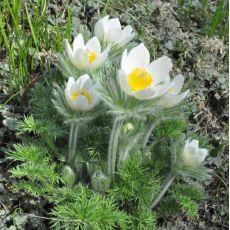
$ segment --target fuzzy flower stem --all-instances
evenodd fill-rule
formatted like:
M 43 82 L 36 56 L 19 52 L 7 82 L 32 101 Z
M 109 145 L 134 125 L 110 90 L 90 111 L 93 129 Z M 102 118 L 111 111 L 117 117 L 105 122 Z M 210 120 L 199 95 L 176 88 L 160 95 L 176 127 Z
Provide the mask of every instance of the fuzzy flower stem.
M 111 133 L 109 143 L 108 157 L 107 174 L 112 178 L 113 178 L 116 166 L 116 158 L 118 147 L 118 143 L 119 137 L 122 127 L 124 119 L 119 117 L 116 117 L 113 123 L 113 127 Z
M 71 168 L 74 168 L 74 163 L 76 151 L 77 144 L 77 140 L 78 134 L 79 126 L 77 122 L 73 122 L 70 127 L 69 140 L 69 153 L 68 162 Z
M 159 119 L 153 122 L 151 121 L 148 121 L 147 125 L 147 129 L 145 133 L 144 132 L 143 143 L 143 149 L 147 146 L 149 139 L 154 129 L 162 120 L 163 119 Z
M 160 201 L 171 185 L 176 177 L 176 175 L 175 174 L 171 172 L 166 179 L 164 183 L 163 183 L 161 188 L 160 191 L 159 195 L 155 197 L 155 198 L 152 203 L 151 208 L 151 209 L 155 208 Z

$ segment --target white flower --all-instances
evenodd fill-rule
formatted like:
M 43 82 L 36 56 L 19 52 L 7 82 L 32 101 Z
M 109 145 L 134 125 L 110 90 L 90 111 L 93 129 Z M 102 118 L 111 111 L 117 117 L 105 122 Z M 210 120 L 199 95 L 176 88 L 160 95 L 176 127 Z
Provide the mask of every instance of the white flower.
M 105 16 L 105 17 L 99 20 L 95 25 L 94 31 L 95 31 L 96 36 L 100 39 L 105 42 L 110 43 L 114 45 L 123 46 L 133 39 L 135 35 L 133 32 L 132 27 L 128 25 L 122 30 L 120 22 L 118 18 L 109 19 L 109 16 Z
M 74 40 L 73 44 L 73 48 L 72 49 L 69 43 L 65 38 L 64 42 L 65 48 L 69 58 L 73 65 L 74 65 L 80 70 L 90 69 L 89 68 L 95 69 L 101 66 L 106 60 L 110 49 L 109 45 L 102 53 L 101 50 L 101 45 L 96 36 L 91 39 L 85 44 L 84 41 L 82 34 L 79 34 Z
M 121 63 L 121 68 L 118 72 L 118 76 L 121 87 L 127 94 L 143 100 L 161 96 L 166 93 L 169 88 L 170 84 L 170 80 L 169 73 L 172 68 L 172 63 L 170 58 L 164 56 L 150 63 L 150 55 L 148 49 L 143 45 L 145 44 L 140 44 L 131 50 L 128 55 L 127 50 L 123 52 Z
M 94 91 L 99 88 L 99 84 L 97 82 L 95 85 L 88 75 L 85 74 L 78 78 L 76 82 L 75 81 L 73 77 L 70 77 L 67 83 L 65 90 L 65 94 L 66 100 L 68 104 L 73 110 L 78 111 L 84 111 L 92 109 L 99 101 L 99 99 Z
M 171 82 L 170 87 L 167 92 L 163 97 L 161 101 L 160 100 L 160 105 L 163 107 L 168 107 L 166 108 L 172 107 L 178 104 L 183 100 L 189 95 L 189 90 L 186 91 L 182 93 L 180 93 L 184 82 L 184 77 L 181 75 L 177 75 Z
M 184 150 L 183 151 L 181 155 L 183 162 L 185 166 L 193 167 L 197 167 L 198 166 L 203 162 L 205 158 L 208 154 L 208 150 L 204 148 L 199 148 L 199 141 L 197 140 L 193 140 L 191 141 L 187 140 L 185 144 Z

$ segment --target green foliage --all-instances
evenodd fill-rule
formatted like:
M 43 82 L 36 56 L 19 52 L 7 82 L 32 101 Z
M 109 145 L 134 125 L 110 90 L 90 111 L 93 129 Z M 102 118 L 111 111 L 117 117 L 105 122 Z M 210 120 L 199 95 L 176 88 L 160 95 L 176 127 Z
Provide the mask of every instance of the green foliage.
M 176 193 L 175 195 L 174 193 L 174 196 L 176 200 L 179 204 L 181 208 L 182 211 L 185 212 L 189 219 L 192 219 L 198 217 L 198 203 L 194 201 L 189 197 L 181 195 Z
M 14 167 L 10 171 L 13 177 L 20 179 L 19 182 L 14 183 L 13 187 L 17 190 L 24 189 L 28 192 L 35 196 L 42 195 L 55 191 L 57 185 L 61 182 L 61 178 L 56 172 L 56 164 L 52 163 L 48 155 L 48 151 L 42 147 L 33 145 L 28 145 L 15 144 L 13 149 L 9 150 L 9 159 L 14 159 L 24 162 Z
M 166 196 L 161 202 L 159 206 L 156 211 L 158 215 L 158 217 L 162 217 L 164 218 L 166 217 L 178 215 L 181 211 L 180 205 L 176 201 L 173 196 Z
M 172 160 L 172 150 L 175 149 L 174 151 L 178 154 L 181 150 L 181 145 L 180 139 L 187 126 L 187 122 L 183 119 L 179 119 L 172 117 L 171 119 L 167 119 L 162 121 L 161 123 L 157 125 L 153 134 L 151 138 L 151 142 L 149 146 L 150 152 L 151 150 L 151 159 L 154 165 L 164 174 L 168 174 Z
M 172 189 L 174 195 L 176 196 L 176 194 L 181 194 L 181 195 L 190 197 L 192 200 L 199 201 L 203 199 L 205 195 L 204 196 L 204 191 L 201 185 L 194 184 L 190 185 L 184 184 L 175 184 Z
M 198 202 L 202 199 L 204 198 L 204 192 L 201 186 L 191 185 L 184 185 L 176 184 L 172 190 L 171 191 L 172 196 L 176 201 L 179 205 L 182 212 L 186 214 L 186 215 L 189 219 L 193 219 L 198 217 Z
M 187 127 L 188 126 L 185 120 L 179 119 L 173 118 L 175 119 L 166 120 L 159 125 L 157 126 L 156 131 L 156 135 L 157 137 L 168 138 L 176 138 L 180 137 L 182 133 Z
M 117 182 L 114 187 L 109 193 L 116 199 L 120 206 L 128 212 L 133 213 L 139 208 L 143 207 L 150 208 L 150 204 L 154 194 L 159 188 L 159 180 L 154 173 L 148 171 L 142 167 L 139 158 L 132 158 L 122 164 L 118 174 Z
M 24 118 L 24 120 L 20 121 L 17 126 L 18 134 L 31 133 L 39 135 L 49 148 L 55 155 L 58 159 L 62 161 L 63 159 L 63 155 L 59 153 L 59 151 L 54 144 L 54 141 L 59 137 L 63 136 L 65 132 L 66 131 L 62 128 L 56 125 L 57 124 L 48 120 L 35 120 L 33 116 L 29 116 Z
M 70 38 L 70 28 L 72 23 L 71 20 L 71 11 L 69 10 L 70 4 L 66 4 L 66 14 L 63 14 L 62 10 L 58 7 L 56 2 L 52 3 L 47 1 L 38 0 L 36 3 L 28 1 L 26 2 L 5 0 L 0 2 L 0 46 L 3 51 L 7 66 L 5 71 L 7 75 L 11 95 L 12 93 L 21 89 L 27 91 L 38 77 L 36 75 L 43 75 L 41 70 L 45 69 L 50 73 L 50 65 L 53 52 L 59 51 L 62 43 L 62 37 Z M 55 14 L 50 15 L 53 9 L 55 9 Z
M 47 156 L 48 152 L 46 148 L 39 146 L 34 145 L 32 144 L 28 145 L 20 144 L 14 144 L 12 149 L 8 151 L 8 159 L 20 161 L 29 163 L 40 163 L 41 160 L 45 162 L 49 160 Z
M 154 214 L 151 210 L 144 208 L 143 208 L 139 210 L 135 214 L 132 219 L 133 222 L 130 228 L 130 230 L 133 229 L 144 230 L 149 229 L 154 230 L 158 229 L 156 227 L 156 217 L 155 212 Z
M 217 30 L 223 36 L 227 35 L 227 29 L 226 27 L 229 23 L 227 18 L 228 18 L 229 13 L 227 9 L 228 9 L 228 1 L 224 0 L 220 0 L 218 4 L 216 10 L 212 16 L 211 18 L 209 27 L 206 28 L 208 35 L 209 36 L 213 36 L 216 32 Z
M 53 217 L 54 216 L 55 220 L 53 220 L 53 228 L 58 230 L 61 229 L 69 230 L 72 229 L 93 229 L 98 230 L 103 229 L 105 230 L 118 228 L 123 229 L 127 229 L 127 226 L 129 217 L 125 213 L 118 211 L 113 199 L 104 197 L 81 185 L 78 185 L 75 189 L 71 190 L 67 189 L 68 188 L 61 189 L 55 200 L 56 204 L 52 212 Z
M 44 83 L 36 83 L 34 87 L 31 90 L 29 94 L 29 99 L 30 97 L 29 103 L 31 112 L 33 116 L 37 119 L 48 120 L 54 122 L 54 121 L 59 122 L 60 120 L 60 116 L 56 111 L 53 104 L 51 99 L 53 94 L 53 88 L 50 82 L 49 83 L 50 79 L 46 79 L 48 80 Z M 49 77 L 48 75 L 47 78 Z
M 160 207 L 157 210 L 157 214 L 162 217 L 167 216 L 178 215 L 180 212 L 186 215 L 189 219 L 193 219 L 198 217 L 198 202 L 204 198 L 204 192 L 201 186 L 196 184 L 190 185 L 184 184 L 180 184 L 176 183 L 170 191 L 168 196 L 162 200 Z
M 210 37 L 217 34 L 218 35 L 222 37 L 227 37 L 228 16 L 229 15 L 228 8 L 228 1 L 224 0 L 219 1 L 215 3 L 213 2 L 209 2 L 208 0 L 204 0 L 199 2 L 178 0 L 178 6 L 177 10 L 181 19 L 191 17 L 195 17 L 196 19 L 201 25 L 202 32 Z
M 17 129 L 19 134 L 28 133 L 32 133 L 40 135 L 48 135 L 54 140 L 58 137 L 63 136 L 65 132 L 64 132 L 62 128 L 58 127 L 54 122 L 50 122 L 49 120 L 37 120 L 32 116 L 27 116 L 29 117 L 25 117 L 24 120 L 20 121 L 17 126 Z

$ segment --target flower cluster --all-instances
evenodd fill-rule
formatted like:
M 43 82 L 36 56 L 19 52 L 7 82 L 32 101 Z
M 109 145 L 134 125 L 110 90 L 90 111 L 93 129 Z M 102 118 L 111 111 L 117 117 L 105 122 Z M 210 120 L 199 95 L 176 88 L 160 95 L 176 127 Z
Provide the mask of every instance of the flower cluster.
M 183 100 L 189 95 L 189 90 L 188 90 L 180 94 L 183 84 L 185 78 L 181 75 L 177 75 L 171 82 L 169 74 L 172 69 L 172 63 L 171 59 L 165 56 L 161 57 L 154 61 L 150 62 L 150 55 L 148 50 L 143 43 L 131 49 L 128 53 L 127 49 L 124 50 L 121 59 L 121 65 L 117 77 L 119 81 L 121 89 L 128 95 L 141 100 L 150 100 L 154 98 L 161 97 L 159 101 L 159 106 L 167 108 L 175 106 Z M 85 44 L 82 34 L 79 34 L 74 40 L 72 49 L 67 39 L 64 42 L 66 52 L 70 61 L 78 70 L 85 71 L 89 69 L 96 69 L 101 67 L 109 57 L 110 49 L 111 46 L 117 45 L 121 47 L 125 45 L 133 39 L 134 35 L 132 28 L 127 25 L 122 31 L 121 26 L 118 18 L 110 19 L 108 15 L 97 22 L 94 29 L 96 35 Z M 70 78 L 67 84 L 66 93 L 66 99 L 70 107 L 74 110 L 79 110 L 79 111 L 92 109 L 97 104 L 98 100 L 97 95 L 93 91 L 98 88 L 98 84 L 92 88 L 92 83 L 89 76 L 82 75 L 76 83 L 74 83 L 74 79 Z M 104 43 L 108 46 L 102 51 L 100 42 Z
M 92 33 L 85 27 L 75 36 L 72 47 L 68 41 L 64 40 L 65 52 L 57 55 L 59 61 L 58 66 L 68 78 L 64 87 L 60 86 L 55 82 L 47 82 L 52 78 L 46 79 L 44 83 L 36 84 L 30 102 L 32 114 L 17 125 L 18 134 L 23 134 L 22 138 L 23 143 L 14 145 L 12 150 L 8 150 L 8 158 L 19 162 L 10 171 L 15 180 L 13 187 L 19 191 L 24 190 L 37 197 L 41 196 L 52 205 L 52 228 L 59 230 L 64 229 L 156 229 L 156 221 L 159 216 L 177 215 L 179 210 L 190 218 L 197 216 L 198 208 L 198 200 L 202 199 L 203 193 L 199 182 L 195 187 L 196 180 L 203 180 L 209 177 L 211 170 L 204 166 L 208 150 L 203 147 L 204 141 L 200 142 L 194 138 L 189 137 L 189 133 L 185 132 L 188 105 L 182 103 L 189 94 L 189 90 L 183 91 L 184 78 L 181 74 L 171 78 L 173 67 L 172 60 L 164 55 L 155 60 L 151 60 L 149 51 L 143 43 L 135 44 L 130 41 L 134 38 L 133 29 L 129 25 L 123 28 L 118 18 L 112 19 L 107 16 L 97 21 Z M 175 182 L 170 192 L 166 193 L 173 182 Z M 53 95 L 50 99 L 50 90 L 53 86 Z M 37 138 L 34 142 L 31 138 L 31 134 Z M 57 82 L 62 83 L 64 79 L 60 78 Z M 55 114 L 54 108 L 61 114 Z M 154 209 L 162 201 L 161 205 Z
M 114 115 L 113 127 L 110 136 L 107 161 L 107 165 L 105 175 L 101 169 L 92 173 L 91 178 L 91 184 L 94 189 L 101 192 L 109 188 L 110 184 L 114 179 L 115 170 L 119 170 L 121 164 L 128 159 L 129 153 L 132 148 L 132 144 L 124 144 L 124 149 L 118 148 L 119 138 L 125 128 L 125 124 L 129 118 L 138 119 L 139 117 L 131 114 L 141 110 L 146 121 L 150 117 L 157 117 L 159 111 L 165 112 L 170 114 L 170 109 L 183 101 L 190 94 L 189 89 L 181 93 L 184 82 L 184 76 L 178 75 L 171 79 L 170 74 L 173 68 L 172 60 L 168 56 L 163 56 L 155 60 L 151 61 L 149 51 L 143 43 L 135 46 L 129 50 L 123 49 L 134 37 L 133 29 L 129 25 L 122 29 L 119 18 L 109 19 L 109 16 L 105 16 L 95 24 L 94 35 L 89 41 L 85 42 L 82 34 L 78 34 L 74 39 L 72 48 L 67 40 L 63 40 L 68 60 L 80 73 L 84 73 L 76 79 L 72 76 L 69 77 L 64 93 L 64 97 L 66 104 L 74 114 L 75 121 L 71 123 L 69 142 L 69 165 L 74 172 L 76 165 L 74 162 L 78 159 L 76 155 L 77 138 L 79 127 L 79 119 L 75 119 L 81 113 L 81 121 L 84 121 L 85 113 L 80 112 L 88 112 L 98 105 L 101 98 L 104 102 L 111 101 L 107 103 Z M 179 165 L 183 165 L 188 170 L 194 170 L 200 167 L 208 153 L 207 149 L 199 148 L 199 144 L 197 140 L 187 140 L 183 149 L 177 151 L 179 155 Z M 129 143 L 136 143 L 141 137 L 144 144 L 140 144 L 140 151 L 146 148 L 150 136 L 155 126 L 153 122 L 142 134 L 135 134 L 135 126 L 127 132 L 131 133 Z M 113 74 L 114 84 L 109 81 L 112 79 L 107 76 L 107 72 L 100 71 L 100 69 L 104 70 L 114 68 Z M 118 113 L 112 104 L 115 100 L 111 97 L 119 98 L 119 106 L 123 108 Z M 152 207 L 156 205 L 168 188 L 164 188 L 161 193 L 155 200 Z M 170 186 L 176 175 L 181 173 L 171 174 L 166 185 Z M 120 66 L 117 67 L 117 62 L 112 57 L 116 56 L 116 60 L 120 60 Z M 114 52 L 117 48 L 121 53 Z M 104 87 L 104 85 L 113 85 L 110 87 Z M 103 97 L 104 92 L 109 97 Z M 162 121 L 160 117 L 156 122 Z M 95 74 L 100 73 L 100 78 Z M 155 107 L 158 109 L 153 109 L 148 107 Z M 132 107 L 128 107 L 127 104 L 132 105 Z M 71 179 L 69 184 L 73 184 Z M 110 65 L 106 66 L 107 61 Z

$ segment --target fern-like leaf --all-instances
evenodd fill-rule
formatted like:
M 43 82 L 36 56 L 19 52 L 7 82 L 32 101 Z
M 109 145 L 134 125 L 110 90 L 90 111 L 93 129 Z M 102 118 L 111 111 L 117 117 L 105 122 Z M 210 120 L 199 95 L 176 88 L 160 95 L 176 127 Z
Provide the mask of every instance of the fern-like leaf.
M 99 230 L 103 229 L 106 230 L 115 229 L 119 227 L 121 229 L 127 229 L 128 222 L 129 218 L 124 212 L 118 211 L 112 198 L 106 198 L 98 194 L 91 191 L 87 188 L 80 185 L 73 190 L 63 189 L 59 194 L 61 193 L 61 203 L 58 197 L 57 198 L 56 206 L 53 208 L 52 214 L 56 220 L 52 220 L 53 228 L 57 230 L 62 229 L 68 230 L 73 229 L 92 229 Z M 66 194 L 68 196 L 65 198 Z

